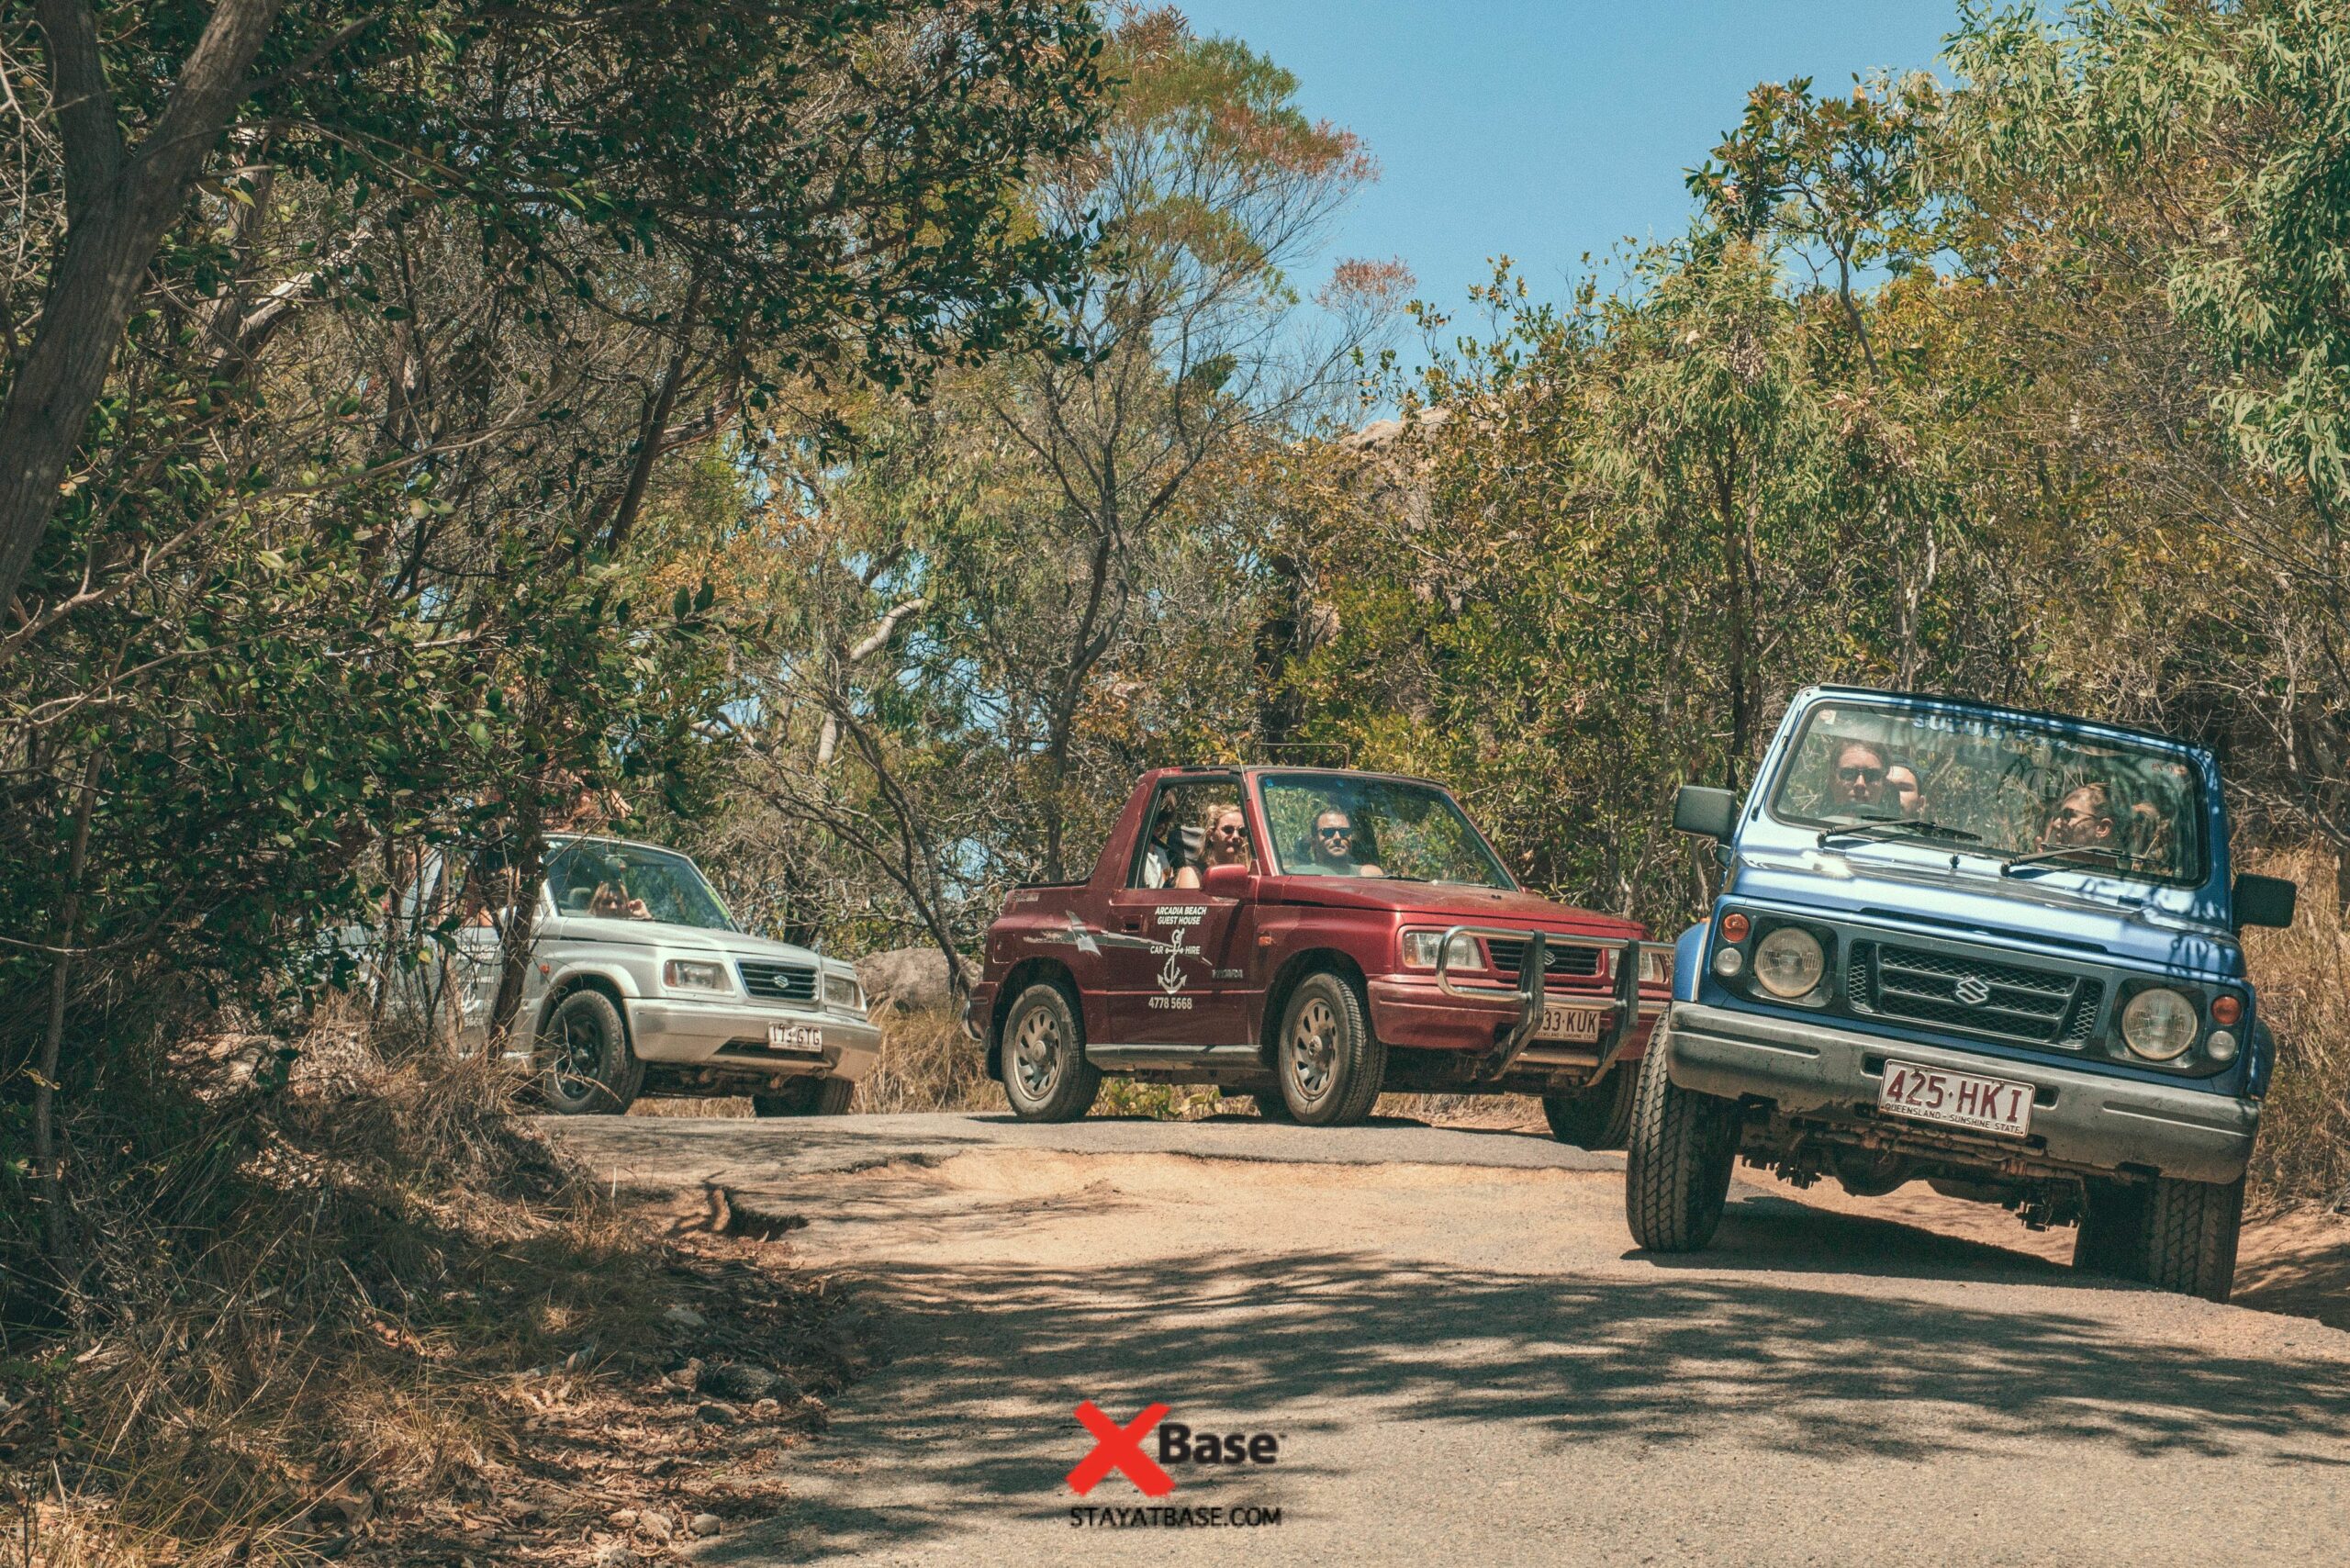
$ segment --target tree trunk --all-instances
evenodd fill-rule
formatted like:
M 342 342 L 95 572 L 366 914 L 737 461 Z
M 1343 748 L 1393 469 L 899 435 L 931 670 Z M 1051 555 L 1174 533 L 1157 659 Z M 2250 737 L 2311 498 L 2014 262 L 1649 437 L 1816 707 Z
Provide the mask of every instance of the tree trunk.
M 1270 610 L 1259 622 L 1253 642 L 1258 682 L 1257 721 L 1260 743 L 1267 756 L 1276 756 L 1292 742 L 1304 718 L 1304 702 L 1290 671 L 1292 659 L 1302 652 L 1300 632 L 1305 590 L 1303 572 L 1296 557 L 1284 550 L 1270 554 L 1266 565 L 1274 583 Z
M 13 602 L 47 526 L 158 246 L 185 207 L 189 187 L 245 92 L 248 72 L 274 21 L 281 0 L 218 0 L 204 35 L 183 65 L 170 102 L 134 156 L 125 149 L 98 48 L 95 19 L 84 0 L 41 0 L 39 10 L 64 157 L 69 229 L 35 335 L 0 410 L 0 612 Z
M 486 1030 L 486 1048 L 492 1060 L 504 1055 L 520 1010 L 533 947 L 540 886 L 544 871 L 544 823 L 534 802 L 520 821 L 520 842 L 512 863 L 515 879 L 512 905 L 501 930 L 499 982 Z
M 50 1264 L 61 1285 L 69 1289 L 73 1276 L 59 1151 L 55 1133 L 55 1102 L 62 1065 L 62 1048 L 70 978 L 71 950 L 79 938 L 90 823 L 104 752 L 94 748 L 85 765 L 75 812 L 74 835 L 70 856 L 67 886 L 57 927 L 57 953 L 52 969 L 50 1005 L 34 1081 L 32 1142 L 44 1215 L 44 1243 Z
M 1726 633 L 1730 685 L 1731 723 L 1728 787 L 1735 793 L 1742 791 L 1745 768 L 1751 756 L 1756 718 L 1751 699 L 1752 607 L 1750 592 L 1752 573 L 1751 543 L 1736 505 L 1731 462 L 1717 458 L 1714 471 L 1728 596 Z

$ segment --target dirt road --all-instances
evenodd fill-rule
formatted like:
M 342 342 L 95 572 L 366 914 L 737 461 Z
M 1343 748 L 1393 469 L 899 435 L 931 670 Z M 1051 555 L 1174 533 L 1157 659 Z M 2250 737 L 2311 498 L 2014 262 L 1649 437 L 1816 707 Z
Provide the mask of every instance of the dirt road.
M 1620 1162 L 1520 1134 L 1397 1126 L 1321 1132 L 1236 1119 L 1191 1124 L 1097 1121 L 1038 1129 L 993 1116 L 918 1115 L 778 1122 L 599 1119 L 562 1124 L 562 1136 L 624 1187 L 693 1189 L 715 1180 L 763 1211 L 807 1219 L 790 1237 L 804 1265 L 863 1280 L 893 1359 L 840 1402 L 829 1434 L 795 1453 L 795 1509 L 701 1549 L 710 1563 L 867 1562 L 1789 1563 L 2333 1562 L 2350 1539 L 2350 1334 L 2301 1318 L 2183 1300 L 2087 1279 L 2041 1257 L 1808 1205 L 1741 1183 L 1715 1251 L 1684 1260 L 1634 1253 L 1621 1220 Z M 1078 1525 L 1071 1509 L 1151 1504 L 1117 1472 L 1080 1499 L 1064 1479 L 1094 1445 L 1071 1412 L 1087 1398 L 1122 1424 L 1156 1401 L 1192 1429 L 1277 1436 L 1270 1465 L 1168 1466 L 1177 1485 L 1159 1508 L 1279 1508 L 1278 1525 Z

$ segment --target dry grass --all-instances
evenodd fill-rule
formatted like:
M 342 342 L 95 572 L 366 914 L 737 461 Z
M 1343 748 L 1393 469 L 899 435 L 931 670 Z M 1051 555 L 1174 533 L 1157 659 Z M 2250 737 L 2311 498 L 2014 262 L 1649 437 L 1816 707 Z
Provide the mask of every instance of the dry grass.
M 849 1109 L 858 1113 L 907 1113 L 946 1111 L 1000 1111 L 1005 1108 L 1001 1088 L 986 1076 L 980 1048 L 965 1037 L 952 1010 L 934 1010 L 908 1014 L 882 1013 L 883 1045 L 876 1069 L 859 1087 Z M 1248 1097 L 1204 1087 L 1154 1084 L 1114 1079 L 1105 1082 L 1091 1114 L 1098 1116 L 1139 1116 L 1169 1120 L 1192 1120 L 1219 1114 L 1249 1114 Z M 1543 1126 L 1539 1105 L 1522 1095 L 1382 1095 L 1374 1114 L 1382 1117 L 1403 1117 L 1447 1125 Z M 666 1098 L 641 1101 L 630 1114 L 656 1116 L 749 1116 L 749 1100 L 739 1098 Z
M 886 1008 L 876 1015 L 883 1036 L 876 1068 L 858 1086 L 849 1108 L 854 1114 L 1003 1109 L 1002 1090 L 986 1076 L 980 1048 L 964 1036 L 956 1014 L 948 1008 L 901 1014 Z M 658 1098 L 640 1101 L 630 1113 L 637 1115 L 745 1117 L 753 1114 L 749 1099 L 741 1097 Z
M 2333 897 L 2333 871 L 2330 858 L 2315 850 L 2259 857 L 2249 869 L 2296 879 L 2304 890 L 2294 924 L 2288 930 L 2246 932 L 2247 960 L 2266 1020 L 2277 1043 L 2277 1058 L 2253 1169 L 2254 1203 L 2263 1212 L 2304 1206 L 2350 1207 L 2350 936 Z
M 585 1563 L 606 1540 L 643 1534 L 647 1514 L 737 1516 L 773 1511 L 771 1468 L 757 1458 L 822 1418 L 822 1396 L 856 1370 L 857 1355 L 836 1302 L 789 1277 L 765 1245 L 705 1234 L 664 1237 L 608 1202 L 507 1114 L 514 1085 L 493 1066 L 420 1053 L 388 1058 L 348 1033 L 317 1041 L 292 1085 L 274 1094 L 242 1087 L 220 1094 L 171 1148 L 127 1147 L 114 1167 L 79 1172 L 84 1294 L 68 1320 L 34 1326 L 21 1292 L 0 1307 L 0 1560 L 68 1565 L 485 1558 Z M 775 1397 L 714 1423 L 698 1420 L 692 1356 L 759 1362 Z

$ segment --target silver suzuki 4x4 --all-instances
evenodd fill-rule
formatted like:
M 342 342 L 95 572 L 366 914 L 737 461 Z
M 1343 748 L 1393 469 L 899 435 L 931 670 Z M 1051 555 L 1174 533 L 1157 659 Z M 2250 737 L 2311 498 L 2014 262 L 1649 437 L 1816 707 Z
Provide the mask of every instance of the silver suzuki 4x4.
M 800 946 L 743 933 L 691 859 L 666 847 L 610 838 L 566 835 L 551 838 L 512 1058 L 538 1073 L 547 1107 L 561 1114 L 620 1114 L 642 1094 L 749 1095 L 759 1115 L 838 1114 L 878 1057 L 878 1037 L 852 966 Z M 457 922 L 444 949 L 449 959 L 402 967 L 391 976 L 394 1004 L 410 1016 L 452 1019 L 461 1048 L 480 1048 L 498 989 L 501 929 L 510 916 L 507 881 L 439 857 L 429 858 L 403 902 L 413 926 L 432 926 L 436 912 L 453 912 Z

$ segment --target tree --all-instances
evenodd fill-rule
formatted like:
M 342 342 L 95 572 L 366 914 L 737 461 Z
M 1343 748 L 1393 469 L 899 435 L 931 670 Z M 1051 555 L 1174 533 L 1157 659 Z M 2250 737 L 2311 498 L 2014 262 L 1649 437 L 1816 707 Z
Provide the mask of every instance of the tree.
M 1049 319 L 1073 353 L 1023 351 L 942 379 L 927 402 L 889 398 L 843 411 L 860 442 L 849 465 L 808 458 L 770 474 L 767 558 L 786 564 L 759 602 L 773 611 L 755 665 L 758 700 L 742 793 L 755 804 L 722 829 L 730 853 L 786 868 L 795 903 L 834 931 L 872 932 L 885 912 L 946 949 L 966 946 L 1011 882 L 1076 875 L 1140 760 L 1218 734 L 1199 693 L 1159 687 L 1167 651 L 1247 614 L 1219 556 L 1237 543 L 1200 499 L 1200 477 L 1343 403 L 1404 281 L 1392 265 L 1342 264 L 1311 311 L 1289 279 L 1337 206 L 1372 171 L 1356 140 L 1296 110 L 1294 79 L 1236 42 L 1196 38 L 1172 11 L 1131 14 L 1113 34 L 1103 66 L 1125 84 L 1095 146 L 1043 172 L 1029 199 L 1056 226 L 1091 213 L 1102 237 L 1102 269 L 1056 302 Z
M 691 279 L 677 356 L 645 411 L 649 458 L 700 339 L 719 349 L 735 408 L 764 401 L 777 373 L 904 383 L 937 361 L 1001 342 L 1029 317 L 1032 290 L 1068 286 L 1079 252 L 1073 232 L 1035 227 L 1005 196 L 1033 159 L 1074 146 L 1089 128 L 1095 41 L 1090 17 L 1072 0 L 976 6 L 957 0 L 878 0 L 845 8 L 811 0 L 688 0 L 651 7 L 609 0 L 571 0 L 530 10 L 423 0 L 365 10 L 279 0 L 222 0 L 207 17 L 175 4 L 111 7 L 103 26 L 88 0 L 40 0 L 34 28 L 8 40 L 8 68 L 37 151 L 25 196 L 52 224 L 9 309 L 7 386 L 0 422 L 0 608 L 16 599 L 43 540 L 142 288 L 159 260 L 185 263 L 226 370 L 239 369 L 302 296 L 366 299 L 372 269 L 364 241 L 439 213 L 463 213 L 488 247 L 520 264 L 490 273 L 491 286 L 524 294 L 556 288 L 596 300 L 611 259 L 662 254 Z M 313 266 L 246 299 L 217 244 L 164 257 L 164 238 L 192 212 L 225 218 L 293 181 L 343 207 L 340 233 L 312 236 Z M 594 519 L 609 538 L 643 491 L 641 463 Z M 645 302 L 604 297 L 623 316 Z
M 673 525 L 694 453 L 722 449 L 736 466 L 803 420 L 791 407 L 870 386 L 905 391 L 945 366 L 1050 335 L 1038 308 L 1082 266 L 1089 236 L 1041 223 L 1019 197 L 1027 173 L 1091 136 L 1100 84 L 1094 24 L 1077 3 L 579 3 L 531 11 L 455 5 L 11 8 L 0 35 L 20 201 L 0 204 L 14 271 L 0 271 L 8 475 L 52 473 L 7 493 L 0 538 L 31 561 L 0 615 L 0 892 L 24 924 L 0 953 L 0 1131 L 15 1138 L 181 1022 L 224 1008 L 289 1017 L 338 967 L 329 931 L 375 913 L 404 844 L 430 839 L 532 868 L 549 822 L 581 790 L 616 787 L 691 809 L 729 666 L 700 575 L 709 532 Z M 235 14 L 265 27 L 240 77 L 208 39 Z M 186 131 L 185 93 L 216 75 L 229 84 L 215 131 Z M 132 294 L 95 288 L 84 251 L 112 232 Z M 122 129 L 119 168 L 85 121 L 96 82 Z M 63 1141 L 42 1146 L 39 1180 L 69 1195 Z M 108 217 L 140 180 L 136 222 Z M 69 1300 L 78 1275 L 53 1255 Z

